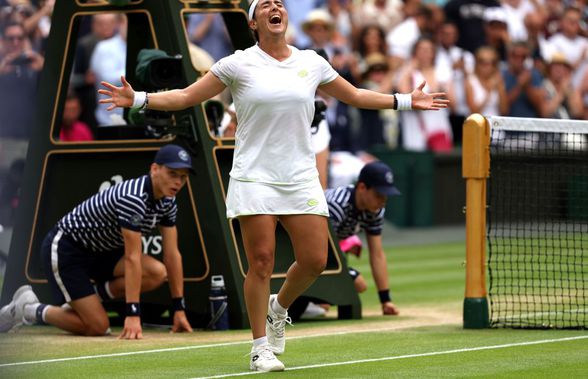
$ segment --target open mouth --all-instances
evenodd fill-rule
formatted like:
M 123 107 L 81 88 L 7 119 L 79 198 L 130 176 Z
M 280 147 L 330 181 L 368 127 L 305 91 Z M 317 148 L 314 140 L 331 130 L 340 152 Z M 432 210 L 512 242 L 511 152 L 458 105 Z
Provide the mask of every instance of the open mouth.
M 276 14 L 276 15 L 271 16 L 269 20 L 271 24 L 276 25 L 282 24 L 281 23 L 281 16 Z

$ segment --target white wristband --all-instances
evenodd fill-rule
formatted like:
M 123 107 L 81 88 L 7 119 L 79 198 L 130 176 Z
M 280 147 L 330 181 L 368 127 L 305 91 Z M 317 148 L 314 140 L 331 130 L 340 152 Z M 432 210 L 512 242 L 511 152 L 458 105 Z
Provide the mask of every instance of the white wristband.
M 140 91 L 134 93 L 134 99 L 131 108 L 142 108 L 144 105 L 146 100 L 146 96 L 147 96 L 146 92 Z
M 412 99 L 411 94 L 404 94 L 396 93 L 395 95 L 397 103 L 397 110 L 402 111 L 408 110 L 412 110 Z

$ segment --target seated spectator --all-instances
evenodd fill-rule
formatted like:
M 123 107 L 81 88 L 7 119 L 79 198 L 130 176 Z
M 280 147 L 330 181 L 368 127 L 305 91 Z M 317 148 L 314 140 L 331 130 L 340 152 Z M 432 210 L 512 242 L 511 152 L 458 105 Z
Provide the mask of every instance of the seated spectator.
M 462 48 L 474 53 L 477 48 L 487 43 L 486 40 L 484 20 L 484 13 L 487 8 L 499 7 L 501 3 L 497 0 L 449 0 L 444 6 L 444 11 L 447 21 L 453 22 L 458 28 L 459 39 L 457 45 Z
M 44 58 L 39 54 L 30 48 L 30 44 L 22 24 L 10 21 L 6 24 L 2 32 L 3 54 L 0 60 L 0 106 L 0 137 L 28 140 L 34 112 L 30 110 L 35 104 L 39 74 L 44 64 Z
M 500 62 L 506 62 L 507 52 L 507 47 L 511 40 L 508 30 L 508 22 L 505 10 L 501 7 L 493 7 L 491 8 L 487 8 L 484 14 L 484 19 L 485 43 L 483 44 L 494 48 L 498 54 Z
M 579 88 L 574 87 L 572 80 L 572 65 L 562 53 L 554 53 L 547 65 L 546 74 L 543 84 L 545 99 L 541 108 L 541 116 L 546 118 L 565 119 L 581 119 L 583 116 L 583 106 Z
M 59 140 L 65 142 L 90 141 L 94 139 L 90 127 L 79 119 L 82 110 L 80 100 L 76 94 L 71 91 L 67 95 L 64 103 L 62 121 L 59 133 Z
M 367 70 L 366 59 L 367 57 L 373 54 L 380 54 L 385 56 L 389 59 L 385 33 L 383 29 L 376 24 L 364 26 L 359 32 L 355 45 L 357 46 L 356 51 L 354 52 L 350 67 L 351 73 L 355 83 L 359 83 L 363 80 L 362 75 Z M 388 62 L 389 65 L 392 62 Z
M 437 40 L 436 70 L 439 70 L 451 73 L 451 80 L 453 84 L 454 92 L 454 105 L 451 109 L 449 118 L 452 130 L 454 144 L 461 145 L 462 139 L 462 126 L 466 118 L 470 113 L 467 105 L 465 91 L 465 78 L 473 71 L 474 65 L 474 57 L 472 53 L 456 45 L 459 37 L 458 30 L 455 24 L 451 22 L 445 22 L 440 27 L 437 35 L 438 41 Z
M 405 149 L 413 151 L 424 151 L 428 150 L 440 152 L 445 152 L 451 150 L 453 146 L 453 140 L 448 109 L 444 109 L 437 112 L 427 114 L 413 111 L 400 112 L 400 117 L 402 140 L 402 145 Z M 406 91 L 425 80 L 427 84 L 424 90 L 434 92 L 446 92 L 453 105 L 453 89 L 447 72 L 438 70 L 435 66 L 435 46 L 430 38 L 420 38 L 413 48 L 412 60 L 401 68 L 398 90 L 402 93 Z
M 127 17 L 122 14 L 118 14 L 118 22 L 117 33 L 112 37 L 98 42 L 92 54 L 90 68 L 96 80 L 95 84 L 97 89 L 102 81 L 106 81 L 117 85 L 121 85 L 120 77 L 125 74 L 126 70 L 127 34 Z M 98 103 L 96 108 L 95 115 L 99 126 L 124 125 L 126 123 L 122 117 L 123 113 L 122 109 L 117 108 L 109 113 L 107 104 L 102 104 Z
M 504 82 L 498 66 L 499 62 L 497 52 L 491 47 L 487 46 L 483 46 L 476 51 L 476 55 L 475 68 L 473 73 L 469 75 L 465 84 L 466 98 L 470 113 L 479 113 L 485 116 L 493 116 L 506 115 L 508 112 L 508 101 Z
M 538 70 L 534 68 L 530 56 L 530 50 L 526 42 L 513 42 L 508 49 L 508 63 L 506 68 L 502 70 L 502 75 L 505 83 L 509 105 L 509 112 L 506 116 L 535 118 L 540 117 L 540 109 L 543 103 L 543 96 L 541 88 L 542 82 L 542 77 Z
M 95 113 L 97 104 L 95 84 L 96 86 L 96 79 L 94 74 L 90 68 L 92 55 L 98 42 L 109 39 L 115 36 L 119 27 L 119 15 L 112 13 L 99 13 L 91 16 L 91 32 L 79 39 L 76 46 L 75 58 L 74 62 L 73 73 L 70 84 L 78 95 L 80 99 L 82 109 L 81 120 L 93 128 L 97 128 L 97 123 Z
M 357 5 L 357 9 L 354 13 L 355 23 L 360 27 L 373 24 L 377 25 L 384 30 L 385 34 L 389 32 L 395 27 L 402 22 L 404 16 L 403 9 L 403 0 L 364 0 Z
M 315 49 L 313 50 L 324 49 L 331 63 L 336 54 L 346 53 L 347 46 L 334 38 L 336 34 L 334 21 L 330 14 L 325 9 L 316 9 L 309 13 L 302 25 L 302 29 L 309 38 L 310 40 L 310 44 L 303 48 L 308 49 Z
M 430 8 L 424 5 L 419 5 L 414 16 L 408 17 L 388 34 L 386 38 L 388 45 L 388 50 L 391 57 L 391 69 L 396 70 L 411 58 L 411 53 L 415 44 L 421 37 L 428 36 L 432 30 L 432 12 Z
M 310 43 L 308 36 L 302 32 L 302 25 L 310 12 L 325 5 L 326 0 L 283 0 L 285 7 L 288 11 L 289 23 L 289 27 L 292 31 L 293 39 L 293 44 L 297 47 L 308 46 Z
M 509 111 L 505 116 L 518 117 L 536 118 L 540 117 L 544 99 L 542 87 L 542 77 L 538 70 L 533 66 L 533 62 L 530 56 L 530 48 L 526 42 L 514 42 L 509 45 L 508 50 L 507 67 L 501 70 L 505 85 L 509 107 Z M 529 134 L 527 138 L 518 142 L 521 148 L 529 147 L 530 148 L 534 147 L 536 143 L 536 134 Z M 504 141 L 508 146 L 511 142 L 511 137 L 518 132 L 509 132 L 505 134 L 505 140 L 498 142 L 499 146 Z
M 581 75 L 583 75 L 583 71 L 587 65 L 588 55 L 588 38 L 581 35 L 581 29 L 582 15 L 580 9 L 573 7 L 569 7 L 565 9 L 560 22 L 560 32 L 550 37 L 547 41 L 547 50 L 542 52 L 544 57 L 548 62 L 553 53 L 563 53 L 573 69 L 572 74 L 573 82 L 578 83 L 581 79 Z
M 354 8 L 352 0 L 327 0 L 325 8 L 331 16 L 334 22 L 335 28 L 335 34 L 334 39 L 337 44 L 342 44 L 348 46 L 350 45 L 355 27 L 354 19 L 350 16 Z
M 376 145 L 386 145 L 391 148 L 397 147 L 398 141 L 398 127 L 397 112 L 391 109 L 385 110 L 376 110 L 360 109 L 361 123 L 362 127 L 359 136 L 359 146 L 360 150 L 368 151 Z M 365 58 L 365 69 L 360 87 L 383 93 L 392 93 L 393 79 L 394 74 L 389 68 L 387 57 L 379 53 L 374 53 Z

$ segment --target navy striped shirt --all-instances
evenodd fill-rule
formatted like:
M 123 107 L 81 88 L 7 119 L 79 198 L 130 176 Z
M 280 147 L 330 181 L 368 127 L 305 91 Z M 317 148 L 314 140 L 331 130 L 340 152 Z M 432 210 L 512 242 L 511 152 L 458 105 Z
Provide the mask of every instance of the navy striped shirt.
M 177 207 L 175 197 L 169 198 L 165 197 L 159 200 L 154 200 L 151 178 L 146 175 L 141 177 L 124 181 L 98 193 L 81 203 L 59 221 L 57 225 L 69 238 L 94 252 L 109 251 L 122 248 L 124 244 L 121 228 L 125 228 L 145 234 L 149 234 L 158 225 L 173 227 L 176 223 Z
M 383 227 L 385 208 L 380 209 L 378 212 L 360 211 L 355 207 L 355 189 L 353 185 L 326 190 L 325 194 L 329 209 L 330 219 L 331 223 L 336 234 L 339 239 L 344 239 L 356 234 L 362 229 L 369 235 L 381 235 Z

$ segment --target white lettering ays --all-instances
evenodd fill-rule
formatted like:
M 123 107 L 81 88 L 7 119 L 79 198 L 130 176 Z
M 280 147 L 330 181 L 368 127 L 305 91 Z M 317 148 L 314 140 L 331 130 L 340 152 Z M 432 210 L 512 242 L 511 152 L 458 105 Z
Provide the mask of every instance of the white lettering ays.
M 159 255 L 162 251 L 162 236 L 142 236 L 143 254 L 154 255 Z

